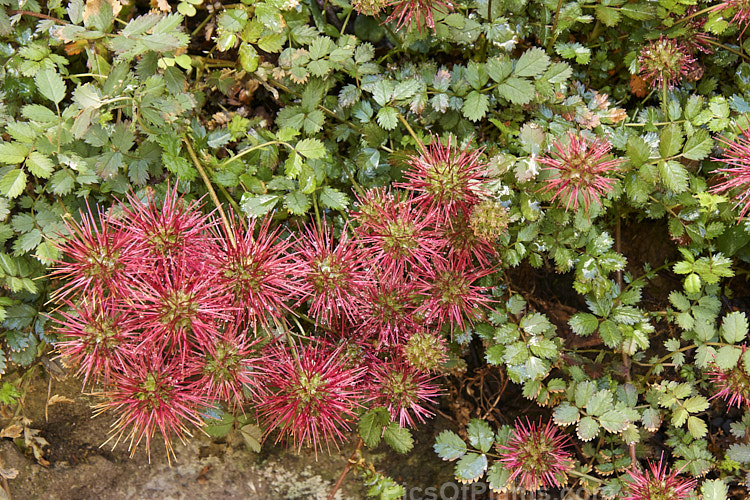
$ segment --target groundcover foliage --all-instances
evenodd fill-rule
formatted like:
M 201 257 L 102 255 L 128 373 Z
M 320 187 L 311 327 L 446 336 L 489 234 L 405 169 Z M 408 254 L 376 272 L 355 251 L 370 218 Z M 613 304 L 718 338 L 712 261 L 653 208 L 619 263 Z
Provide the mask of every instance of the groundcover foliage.
M 0 21 L 2 73 L 0 117 L 0 293 L 2 404 L 16 404 L 31 366 L 49 366 L 55 348 L 102 398 L 98 408 L 118 415 L 114 438 L 149 447 L 158 430 L 168 447 L 196 425 L 217 436 L 238 429 L 255 450 L 268 437 L 329 451 L 357 428 L 361 438 L 352 463 L 377 498 L 400 498 L 404 488 L 369 464 L 361 449 L 384 441 L 400 454 L 412 449 L 410 428 L 432 418 L 440 401 L 459 426 L 439 433 L 434 451 L 455 464 L 460 482 L 484 481 L 495 491 L 517 488 L 532 491 L 575 485 L 610 499 L 741 498 L 750 468 L 750 354 L 747 350 L 750 180 L 750 6 L 745 2 L 475 0 L 249 1 L 224 6 L 195 0 L 151 2 L 3 0 Z

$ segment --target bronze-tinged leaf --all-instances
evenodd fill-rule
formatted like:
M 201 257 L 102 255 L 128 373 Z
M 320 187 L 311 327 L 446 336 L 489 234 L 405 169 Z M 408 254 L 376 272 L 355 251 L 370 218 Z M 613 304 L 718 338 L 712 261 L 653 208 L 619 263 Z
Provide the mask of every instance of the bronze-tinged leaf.
M 636 96 L 642 98 L 646 96 L 648 92 L 647 90 L 646 83 L 640 76 L 636 75 L 631 75 L 629 84 L 631 88 L 632 93 Z

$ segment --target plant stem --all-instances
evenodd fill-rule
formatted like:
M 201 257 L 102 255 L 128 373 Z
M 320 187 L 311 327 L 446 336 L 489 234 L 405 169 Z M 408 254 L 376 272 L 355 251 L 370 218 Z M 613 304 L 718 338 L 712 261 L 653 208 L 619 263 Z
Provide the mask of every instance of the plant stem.
M 316 222 L 318 229 L 318 230 L 322 231 L 322 227 L 320 213 L 317 200 L 317 197 L 315 193 L 312 193 L 312 198 Z
M 579 472 L 575 470 L 571 470 L 566 472 L 569 473 L 567 474 L 577 477 L 589 480 L 597 483 L 598 484 L 602 484 L 603 482 L 602 480 L 584 473 Z
M 223 194 L 232 207 L 238 215 L 242 212 L 241 208 L 238 203 L 234 200 L 230 193 L 228 192 L 224 186 L 219 185 L 218 187 L 219 191 Z
M 342 162 L 341 164 L 355 191 L 360 197 L 364 197 L 365 193 L 364 189 L 359 185 L 351 171 L 349 169 L 345 162 Z
M 17 14 L 24 15 L 34 17 L 41 19 L 54 21 L 59 24 L 66 25 L 70 24 L 69 22 L 44 14 L 34 12 L 25 10 L 9 10 L 7 13 L 10 15 L 19 15 Z
M 648 379 L 657 365 L 661 364 L 675 354 L 679 352 L 683 352 L 700 347 L 696 344 L 692 344 L 681 348 L 662 357 L 655 363 L 651 365 L 651 369 L 646 374 L 645 378 Z M 703 345 L 722 347 L 729 345 L 731 345 L 719 342 L 705 342 Z
M 621 254 L 621 220 L 619 206 L 617 204 L 615 211 L 616 222 L 615 231 L 615 249 L 616 253 Z M 626 383 L 629 384 L 632 382 L 631 371 L 631 359 L 627 352 L 623 349 L 622 352 L 622 358 L 625 374 Z M 631 468 L 635 473 L 637 470 L 637 458 L 635 446 L 635 443 L 629 443 L 629 452 L 631 460 Z M 619 293 L 622 294 L 623 290 L 623 274 L 621 269 L 616 272 L 616 277 Z
M 710 39 L 705 39 L 705 42 L 711 45 L 721 48 L 730 52 L 740 57 L 746 61 L 750 61 L 750 57 L 749 57 L 741 52 L 736 50 L 721 43 Z
M 191 38 L 196 36 L 205 25 L 212 19 L 214 14 L 209 14 L 196 28 L 191 34 Z
M 546 48 L 547 52 L 551 51 L 553 45 L 556 40 L 557 36 L 555 32 L 556 32 L 559 20 L 560 12 L 563 4 L 563 0 L 558 0 L 558 4 L 555 13 L 555 15 L 552 27 L 549 41 Z
M 224 160 L 219 166 L 220 169 L 223 169 L 226 165 L 232 161 L 236 160 L 254 151 L 262 148 L 268 146 L 276 144 L 284 145 L 291 148 L 289 144 L 279 141 L 271 141 L 263 143 L 241 150 L 239 153 Z
M 348 460 L 338 479 L 328 497 L 328 500 L 333 500 L 336 493 L 343 483 L 344 480 L 352 465 L 358 463 L 357 459 L 363 445 L 363 440 L 360 438 L 355 449 Z
M 411 137 L 413 138 L 418 146 L 422 152 L 425 152 L 425 148 L 424 145 L 407 121 L 400 112 L 398 115 L 398 118 L 406 128 Z
M 718 4 L 707 8 L 700 10 L 689 15 L 683 18 L 676 21 L 673 25 L 673 27 L 688 21 L 698 16 L 703 14 L 707 14 L 719 9 L 723 4 Z
M 199 172 L 205 184 L 210 196 L 220 215 L 229 239 L 233 246 L 236 246 L 236 242 L 232 228 L 215 191 L 192 146 L 186 137 L 183 141 L 186 145 L 189 154 L 195 166 Z

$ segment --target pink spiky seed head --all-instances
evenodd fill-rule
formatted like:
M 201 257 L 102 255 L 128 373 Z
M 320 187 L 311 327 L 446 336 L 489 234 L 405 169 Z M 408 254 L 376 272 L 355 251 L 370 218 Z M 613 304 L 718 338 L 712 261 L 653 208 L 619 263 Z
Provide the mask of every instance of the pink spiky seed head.
M 451 333 L 457 329 L 463 331 L 468 324 L 470 325 L 482 317 L 482 311 L 488 308 L 493 299 L 487 294 L 488 288 L 477 284 L 479 279 L 490 274 L 495 270 L 491 267 L 481 268 L 474 268 L 470 262 L 454 259 L 435 263 L 430 269 L 425 271 L 420 291 L 426 298 L 419 309 L 428 319 L 436 324 L 438 328 L 445 324 L 449 324 Z
M 191 344 L 204 342 L 218 334 L 219 325 L 228 320 L 233 313 L 231 298 L 222 287 L 216 286 L 214 277 L 210 274 L 201 275 L 194 273 L 186 266 L 157 266 L 142 273 L 140 280 L 133 282 L 131 299 L 123 307 L 123 312 L 137 314 L 145 341 L 184 352 L 188 350 Z
M 310 300 L 309 315 L 321 324 L 335 327 L 340 330 L 343 320 L 356 321 L 361 312 L 365 292 L 371 281 L 360 248 L 347 236 L 348 226 L 343 227 L 339 240 L 335 241 L 332 228 L 325 225 L 320 229 L 313 225 L 306 228 L 295 244 L 296 251 L 295 255 L 297 273 L 302 285 L 298 287 L 298 294 L 302 296 L 300 302 Z
M 372 394 L 371 399 L 377 404 L 386 408 L 389 412 L 393 421 L 398 421 L 401 427 L 413 427 L 416 421 L 422 423 L 432 417 L 433 413 L 428 406 L 436 403 L 441 391 L 436 381 L 436 377 L 428 372 L 418 370 L 401 359 L 371 365 L 369 374 Z
M 221 248 L 215 259 L 218 275 L 216 280 L 219 286 L 228 291 L 233 298 L 233 306 L 240 316 L 240 320 L 249 320 L 253 325 L 268 328 L 282 320 L 284 315 L 289 309 L 288 302 L 296 293 L 298 284 L 294 277 L 298 275 L 293 254 L 289 251 L 292 244 L 291 239 L 283 235 L 283 227 L 271 228 L 272 217 L 268 216 L 262 220 L 250 219 L 246 231 L 238 225 L 232 226 L 233 238 L 225 233 L 221 239 Z
M 393 273 L 389 274 L 383 273 L 376 282 L 368 287 L 365 305 L 363 311 L 359 330 L 365 338 L 376 337 L 380 346 L 384 345 L 389 346 L 398 344 L 405 340 L 416 330 L 423 319 L 417 312 L 419 296 L 416 283 L 410 281 L 402 274 Z
M 483 150 L 459 149 L 455 138 L 451 135 L 444 144 L 439 137 L 433 137 L 432 143 L 424 148 L 422 154 L 409 157 L 408 163 L 410 167 L 404 174 L 406 180 L 396 185 L 416 193 L 413 203 L 437 211 L 439 220 L 444 220 L 459 212 L 468 213 L 487 193 L 483 186 L 487 164 L 479 160 Z
M 525 424 L 519 417 L 516 421 L 510 437 L 504 445 L 497 447 L 504 467 L 511 472 L 509 481 L 516 480 L 526 491 L 536 491 L 543 488 L 561 487 L 567 483 L 567 474 L 573 467 L 572 455 L 565 449 L 570 441 L 568 436 L 563 434 L 549 420 L 545 426 L 540 422 L 532 422 L 527 418 Z
M 209 216 L 202 213 L 200 202 L 189 202 L 179 193 L 176 186 L 167 189 L 163 200 L 157 200 L 156 194 L 152 191 L 147 192 L 145 202 L 132 193 L 127 196 L 128 206 L 124 206 L 123 213 L 114 221 L 132 240 L 134 247 L 143 250 L 132 256 L 134 270 L 142 270 L 144 266 L 152 265 L 159 262 L 164 263 L 180 262 L 195 266 L 198 273 L 205 265 L 206 258 L 213 254 L 212 248 L 214 243 L 208 232 L 214 224 Z
M 331 442 L 338 448 L 338 443 L 347 439 L 343 431 L 348 431 L 361 403 L 361 396 L 358 387 L 363 372 L 360 368 L 347 366 L 349 361 L 342 355 L 342 347 L 331 349 L 320 343 L 292 347 L 277 345 L 270 347 L 259 366 L 261 382 L 265 389 L 257 406 L 258 415 L 269 432 L 278 431 L 277 442 L 281 440 L 289 442 L 298 450 L 304 445 L 313 447 L 316 452 L 324 446 L 329 450 Z
M 421 32 L 423 24 L 432 29 L 435 29 L 433 10 L 437 10 L 441 12 L 449 12 L 453 10 L 452 3 L 439 0 L 393 0 L 388 5 L 395 8 L 385 22 L 397 21 L 397 31 L 408 25 L 410 28 L 416 25 L 419 32 Z
M 195 365 L 194 370 L 199 376 L 193 383 L 196 389 L 205 394 L 210 401 L 215 402 L 226 403 L 232 411 L 242 406 L 247 401 L 246 392 L 257 398 L 259 393 L 258 383 L 255 376 L 258 372 L 257 364 L 262 361 L 258 354 L 258 345 L 261 340 L 251 340 L 243 333 L 239 333 L 233 324 L 228 324 L 220 335 L 211 339 L 200 347 L 199 351 L 193 356 Z
M 61 340 L 55 344 L 56 349 L 73 366 L 77 367 L 77 374 L 83 377 L 84 387 L 90 379 L 95 383 L 100 381 L 106 384 L 111 380 L 113 373 L 124 367 L 125 359 L 131 355 L 132 341 L 136 334 L 133 321 L 125 314 L 119 311 L 112 299 L 101 299 L 94 296 L 82 298 L 75 303 L 68 301 L 63 302 L 69 310 L 60 310 L 54 326 L 56 333 Z
M 727 168 L 719 168 L 714 172 L 722 174 L 722 180 L 711 188 L 709 192 L 717 194 L 735 193 L 736 199 L 735 209 L 740 209 L 738 223 L 744 218 L 750 208 L 750 129 L 740 129 L 736 139 L 731 141 L 723 137 L 717 138 L 725 146 L 722 157 L 712 159 L 725 164 Z
M 396 203 L 396 197 L 393 192 L 383 187 L 369 189 L 363 194 L 357 196 L 357 200 L 358 210 L 352 214 L 359 223 L 361 228 L 367 228 L 369 225 L 377 223 L 379 218 L 379 209 L 380 207 Z
M 668 471 L 662 455 L 658 463 L 649 460 L 649 470 L 639 470 L 635 472 L 630 471 L 630 477 L 625 480 L 625 488 L 623 500 L 685 500 L 690 496 L 690 492 L 697 484 L 697 480 L 678 477 L 679 471 Z
M 493 241 L 480 234 L 472 227 L 470 215 L 459 212 L 439 226 L 441 236 L 446 242 L 446 247 L 448 251 L 448 258 L 468 262 L 475 260 L 481 266 L 490 266 L 493 259 L 498 256 L 498 251 Z M 485 202 L 481 202 L 473 208 L 481 207 Z
M 106 215 L 100 210 L 95 217 L 87 203 L 87 212 L 80 211 L 81 223 L 68 218 L 63 219 L 70 236 L 54 241 L 64 260 L 58 261 L 51 273 L 52 276 L 68 281 L 55 293 L 61 298 L 79 294 L 88 294 L 101 297 L 110 293 L 120 291 L 120 287 L 125 280 L 126 272 L 123 256 L 130 250 L 131 243 L 125 233 L 114 226 Z
M 606 139 L 596 138 L 590 140 L 584 135 L 569 131 L 567 135 L 567 141 L 557 140 L 553 142 L 554 153 L 537 159 L 552 174 L 545 182 L 545 186 L 540 190 L 554 193 L 552 200 L 559 199 L 564 205 L 565 210 L 577 210 L 581 199 L 587 215 L 591 204 L 601 205 L 601 198 L 607 195 L 614 187 L 616 179 L 610 176 L 618 172 L 622 159 L 614 158 L 610 155 L 611 145 Z
M 108 389 L 98 394 L 105 400 L 95 406 L 95 416 L 109 410 L 119 415 L 117 420 L 113 425 L 112 436 L 107 440 L 115 439 L 115 447 L 123 437 L 129 441 L 131 457 L 143 440 L 150 458 L 151 443 L 157 430 L 163 437 L 169 460 L 174 456 L 172 440 L 176 437 L 185 443 L 185 437 L 190 435 L 188 425 L 199 427 L 203 425 L 202 415 L 200 409 L 206 406 L 207 401 L 204 395 L 194 389 L 187 379 L 190 375 L 186 372 L 182 363 L 176 358 L 166 360 L 153 351 L 145 351 L 137 355 L 131 356 L 129 365 L 118 371 Z
M 721 399 L 725 401 L 730 408 L 733 407 L 750 409 L 750 374 L 747 369 L 745 358 L 746 348 L 742 347 L 742 355 L 738 363 L 732 368 L 723 369 L 714 364 L 708 374 L 715 392 L 710 399 Z
M 399 272 L 408 268 L 428 267 L 430 261 L 441 259 L 445 241 L 435 229 L 437 211 L 414 204 L 414 199 L 410 196 L 401 200 L 395 200 L 374 207 L 373 217 L 361 218 L 358 213 L 357 218 L 360 224 L 355 231 L 360 242 L 369 247 L 370 257 L 377 262 L 388 272 Z
M 692 54 L 690 48 L 675 39 L 666 37 L 662 35 L 659 39 L 653 40 L 641 49 L 638 61 L 640 68 L 640 75 L 647 84 L 655 84 L 660 88 L 672 88 L 682 80 L 694 80 L 696 70 L 699 66 Z

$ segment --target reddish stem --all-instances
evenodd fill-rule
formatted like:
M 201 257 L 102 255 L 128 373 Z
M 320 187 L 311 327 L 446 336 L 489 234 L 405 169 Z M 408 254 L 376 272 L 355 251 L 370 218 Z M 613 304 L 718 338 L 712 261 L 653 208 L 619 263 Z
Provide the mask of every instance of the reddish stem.
M 341 486 L 347 474 L 351 468 L 353 464 L 357 463 L 357 457 L 364 443 L 362 439 L 360 438 L 357 445 L 355 449 L 348 460 L 337 481 L 334 485 L 332 490 L 328 497 L 328 500 L 333 500 L 337 491 Z
M 60 24 L 66 25 L 70 23 L 63 20 L 44 14 L 34 12 L 25 10 L 9 10 L 7 14 L 14 15 L 19 14 L 34 17 L 41 19 L 50 20 Z

